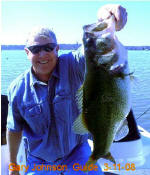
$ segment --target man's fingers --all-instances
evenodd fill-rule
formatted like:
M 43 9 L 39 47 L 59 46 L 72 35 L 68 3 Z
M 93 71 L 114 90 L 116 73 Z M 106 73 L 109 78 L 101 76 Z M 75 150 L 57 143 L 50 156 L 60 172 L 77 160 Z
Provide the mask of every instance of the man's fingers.
M 118 31 L 122 29 L 125 25 L 127 21 L 127 14 L 126 9 L 121 6 L 122 5 L 114 4 L 107 4 L 109 5 L 105 5 L 101 7 L 98 11 L 98 20 L 100 21 L 106 19 L 107 19 L 112 15 L 114 15 L 116 22 L 116 31 Z
M 125 25 L 127 21 L 127 14 L 126 9 L 121 6 L 117 6 L 119 7 L 115 10 L 115 15 L 114 15 L 116 19 L 116 30 L 118 31 L 122 29 Z
M 18 171 L 9 171 L 9 175 L 20 175 Z
M 98 20 L 100 21 L 106 19 L 108 19 L 111 15 L 111 13 L 107 10 L 105 8 L 101 8 L 98 12 Z

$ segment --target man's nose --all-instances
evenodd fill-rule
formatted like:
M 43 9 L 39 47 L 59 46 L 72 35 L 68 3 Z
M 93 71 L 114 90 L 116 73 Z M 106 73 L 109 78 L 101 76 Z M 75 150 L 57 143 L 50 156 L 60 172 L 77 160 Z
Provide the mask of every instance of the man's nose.
M 46 53 L 46 51 L 42 50 L 39 52 L 39 57 L 43 57 Z

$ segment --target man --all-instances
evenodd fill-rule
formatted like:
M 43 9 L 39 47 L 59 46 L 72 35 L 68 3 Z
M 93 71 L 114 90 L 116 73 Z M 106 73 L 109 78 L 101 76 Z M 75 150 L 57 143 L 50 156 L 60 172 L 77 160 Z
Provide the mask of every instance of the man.
M 91 153 L 90 147 L 87 142 L 88 135 L 80 135 L 73 133 L 72 128 L 73 122 L 79 113 L 75 99 L 76 92 L 83 82 L 84 78 L 85 66 L 84 57 L 80 52 L 76 52 L 62 55 L 58 57 L 59 46 L 58 46 L 55 34 L 50 30 L 46 28 L 39 28 L 31 32 L 28 38 L 25 49 L 27 55 L 32 64 L 31 69 L 26 71 L 10 84 L 8 97 L 9 99 L 9 112 L 7 124 L 7 140 L 9 148 L 9 153 L 10 163 L 15 167 L 17 163 L 16 158 L 21 139 L 23 134 L 23 138 L 27 152 L 27 166 L 28 166 L 26 174 L 34 174 L 54 175 L 58 174 L 71 175 L 84 175 L 83 167 Z M 99 10 L 98 19 L 101 20 L 105 18 L 109 18 L 112 13 L 116 19 L 116 30 L 121 30 L 124 26 L 126 22 L 127 16 L 126 10 L 122 7 L 118 5 L 106 5 Z M 89 175 L 98 175 L 103 174 L 98 164 L 96 170 L 89 171 Z M 9 175 L 17 175 L 20 173 L 14 168 L 13 171 L 9 170 Z M 46 169 L 48 164 L 50 169 Z

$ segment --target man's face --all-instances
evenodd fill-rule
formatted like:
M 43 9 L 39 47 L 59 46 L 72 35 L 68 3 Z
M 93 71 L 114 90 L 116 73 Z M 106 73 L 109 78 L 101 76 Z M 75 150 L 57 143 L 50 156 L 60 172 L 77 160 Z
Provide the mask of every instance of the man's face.
M 28 56 L 28 57 L 31 61 L 34 73 L 39 77 L 39 79 L 44 76 L 45 76 L 45 78 L 50 76 L 51 73 L 55 67 L 57 62 L 58 53 L 59 47 L 57 44 L 56 47 L 51 51 L 46 51 L 43 49 L 39 50 L 41 51 L 37 53 L 34 53 L 28 49 L 26 48 L 25 50 Z M 55 43 L 51 39 L 43 37 L 39 37 L 33 40 L 35 41 L 32 42 L 32 46 L 38 45 L 39 46 L 45 45 L 49 43 Z

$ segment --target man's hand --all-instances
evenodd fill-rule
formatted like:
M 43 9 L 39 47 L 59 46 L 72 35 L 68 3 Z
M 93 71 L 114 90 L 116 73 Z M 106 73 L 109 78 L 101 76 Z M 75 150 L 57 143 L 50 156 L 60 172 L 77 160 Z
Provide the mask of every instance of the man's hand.
M 16 162 L 9 162 L 9 175 L 20 175 L 19 170 L 18 172 L 15 168 L 18 166 Z
M 20 175 L 19 172 L 20 171 L 10 171 L 9 169 L 9 175 Z
M 98 20 L 100 21 L 106 19 L 107 19 L 112 15 L 114 15 L 116 22 L 116 26 L 115 24 L 116 31 L 120 31 L 125 25 L 127 21 L 127 14 L 126 9 L 121 6 L 122 5 L 114 4 L 107 4 L 109 5 L 105 5 L 101 7 L 98 11 Z

